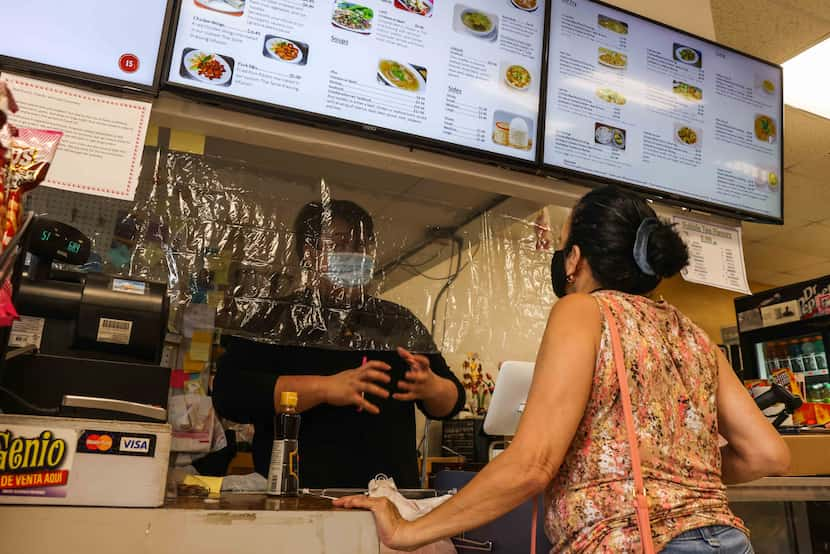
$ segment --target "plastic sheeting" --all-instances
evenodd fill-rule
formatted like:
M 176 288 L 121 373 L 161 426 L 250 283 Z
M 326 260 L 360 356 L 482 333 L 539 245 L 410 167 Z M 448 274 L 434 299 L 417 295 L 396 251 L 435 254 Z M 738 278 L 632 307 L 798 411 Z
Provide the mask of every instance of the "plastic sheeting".
M 106 272 L 168 282 L 172 308 L 171 331 L 179 330 L 182 307 L 194 302 L 215 305 L 218 325 L 226 332 L 271 342 L 343 349 L 389 350 L 401 346 L 420 352 L 442 351 L 450 362 L 458 364 L 468 352 L 478 352 L 489 369 L 505 359 L 533 359 L 553 297 L 548 269 L 556 222 L 550 223 L 551 210 L 510 200 L 482 213 L 481 206 L 493 203 L 475 190 L 469 194 L 482 202 L 450 200 L 464 194 L 421 194 L 428 183 L 417 184 L 404 194 L 373 186 L 363 187 L 332 182 L 327 185 L 317 176 L 291 177 L 269 169 L 221 158 L 147 149 L 141 185 L 133 205 L 119 205 L 112 230 L 94 243 Z M 373 262 L 372 281 L 352 288 L 337 279 L 331 261 L 346 252 L 365 254 Z M 344 222 L 332 207 L 332 201 L 351 200 L 370 211 L 375 228 L 371 234 L 362 222 Z M 297 237 L 293 229 L 298 212 L 310 201 L 322 207 L 317 235 Z M 366 269 L 352 264 L 352 275 Z

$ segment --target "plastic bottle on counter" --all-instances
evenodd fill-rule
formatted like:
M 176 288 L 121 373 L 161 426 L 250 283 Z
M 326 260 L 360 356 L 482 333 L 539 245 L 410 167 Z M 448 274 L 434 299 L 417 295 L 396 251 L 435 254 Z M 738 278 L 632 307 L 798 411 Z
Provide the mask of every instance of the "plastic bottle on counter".
M 300 416 L 297 412 L 298 397 L 296 392 L 281 392 L 280 397 L 280 415 L 274 419 L 274 439 L 268 477 L 267 494 L 279 496 L 299 496 L 299 468 L 298 445 Z

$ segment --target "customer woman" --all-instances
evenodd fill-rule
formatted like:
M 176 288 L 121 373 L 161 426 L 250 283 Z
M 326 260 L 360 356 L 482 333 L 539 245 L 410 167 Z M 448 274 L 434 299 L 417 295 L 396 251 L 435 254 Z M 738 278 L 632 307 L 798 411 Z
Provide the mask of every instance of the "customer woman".
M 701 329 L 673 306 L 647 298 L 663 277 L 673 276 L 689 263 L 687 249 L 672 225 L 658 220 L 652 208 L 640 198 L 611 187 L 591 191 L 577 203 L 560 236 L 561 248 L 552 256 L 552 288 L 561 299 L 552 308 L 537 358 L 533 382 L 524 414 L 513 443 L 452 499 L 418 521 L 404 521 L 388 500 L 351 497 L 334 502 L 339 506 L 372 509 L 382 541 L 395 549 L 410 549 L 481 526 L 545 491 L 545 528 L 556 552 L 639 552 L 642 547 L 635 511 L 632 465 L 606 312 L 619 330 L 649 508 L 651 533 L 655 549 L 667 552 L 720 552 L 742 554 L 752 551 L 745 526 L 729 509 L 724 483 L 737 483 L 787 471 L 790 456 L 785 443 L 762 415 L 720 351 Z M 719 433 L 729 442 L 719 449 Z

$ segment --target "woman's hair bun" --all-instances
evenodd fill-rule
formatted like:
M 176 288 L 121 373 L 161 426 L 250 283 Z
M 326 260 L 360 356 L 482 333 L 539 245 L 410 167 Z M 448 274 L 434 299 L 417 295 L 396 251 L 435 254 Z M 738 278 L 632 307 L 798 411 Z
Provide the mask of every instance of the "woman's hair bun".
M 667 278 L 675 275 L 688 265 L 689 261 L 688 249 L 680 235 L 675 229 L 675 225 L 661 221 L 659 225 L 655 227 L 650 236 L 647 248 L 647 257 L 649 264 L 659 278 Z

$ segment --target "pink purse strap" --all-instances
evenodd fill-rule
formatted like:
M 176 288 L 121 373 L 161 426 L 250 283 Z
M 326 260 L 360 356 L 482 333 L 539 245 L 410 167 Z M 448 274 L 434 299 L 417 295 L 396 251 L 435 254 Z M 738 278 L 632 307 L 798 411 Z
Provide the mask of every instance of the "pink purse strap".
M 642 466 L 633 416 L 633 412 L 622 345 L 618 328 L 615 320 L 609 308 L 600 301 L 600 305 L 609 329 L 614 362 L 619 383 L 620 393 L 626 430 L 631 452 L 632 470 L 635 488 L 635 509 L 644 554 L 655 554 L 650 524 L 648 504 L 642 471 Z

